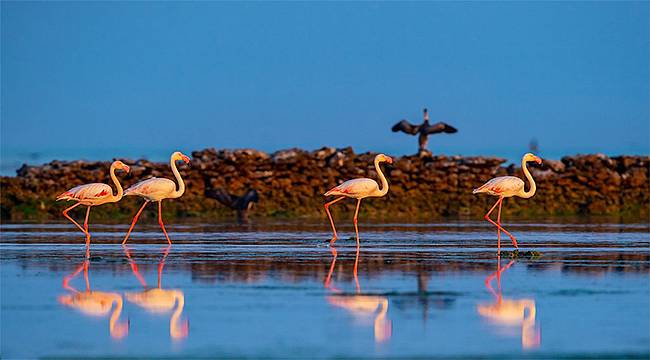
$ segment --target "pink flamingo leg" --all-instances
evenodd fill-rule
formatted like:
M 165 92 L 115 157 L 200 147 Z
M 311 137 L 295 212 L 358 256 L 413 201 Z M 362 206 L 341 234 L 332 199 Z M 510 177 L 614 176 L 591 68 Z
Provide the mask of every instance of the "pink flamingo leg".
M 353 271 L 354 278 L 356 287 L 356 292 L 359 293 L 360 291 L 360 287 L 358 279 L 358 267 L 360 251 L 360 247 L 358 241 L 357 244 L 355 260 Z
M 502 205 L 502 201 L 499 201 L 498 214 L 497 221 L 497 223 L 500 227 L 501 223 L 500 222 Z M 498 254 L 500 254 L 500 235 L 501 231 L 498 227 L 497 229 L 498 245 Z
M 485 219 L 494 225 L 499 229 L 508 235 L 511 239 L 515 248 L 518 248 L 516 241 L 516 240 L 513 235 L 512 235 L 506 230 L 498 224 L 492 220 L 489 216 L 494 209 L 498 206 L 503 199 L 504 198 L 500 198 L 484 217 Z
M 158 288 L 161 288 L 161 283 L 162 273 L 165 263 L 166 257 L 168 256 L 170 248 L 171 248 L 171 244 L 164 250 L 164 254 L 163 257 L 160 262 L 158 266 Z
M 70 206 L 72 207 L 67 208 L 62 212 L 63 216 L 67 218 L 69 220 L 76 226 L 85 234 L 87 235 L 87 233 L 82 226 L 78 224 L 75 220 L 70 217 L 67 213 L 74 208 L 82 204 L 80 203 L 75 203 L 77 204 Z
M 331 277 L 333 273 L 335 266 L 337 257 L 337 253 L 336 248 L 330 246 L 330 250 L 333 256 L 333 259 L 327 276 L 324 284 L 325 288 L 329 288 L 330 286 Z
M 144 288 L 148 288 L 145 280 L 139 272 L 137 264 L 131 257 L 130 252 L 127 246 L 122 247 L 124 248 L 125 254 L 128 260 L 131 267 L 132 271 L 138 280 Z
M 89 260 L 86 260 L 84 263 L 84 277 L 86 285 L 86 292 L 88 292 L 90 291 L 89 274 L 89 270 L 88 272 L 89 266 Z
M 132 231 L 140 215 L 148 203 L 150 201 L 146 200 L 142 206 L 139 210 L 134 217 L 130 227 L 122 243 L 122 245 L 124 245 L 128 239 L 130 234 Z
M 84 268 L 85 262 L 84 262 L 71 274 L 67 276 L 64 277 L 63 282 L 63 288 L 74 292 L 78 292 L 76 289 L 69 285 L 69 282 L 81 272 Z
M 159 224 L 164 233 L 169 245 L 171 245 L 172 244 L 170 239 L 166 231 L 162 218 L 162 201 L 161 199 L 158 203 L 158 216 Z
M 88 205 L 84 223 L 84 227 L 86 235 L 86 244 L 87 248 L 89 247 L 90 243 L 90 235 L 88 227 L 88 222 L 91 206 L 89 206 Z
M 329 211 L 329 206 L 345 198 L 346 197 L 342 196 L 332 201 L 325 204 L 324 206 L 327 214 L 330 221 L 333 233 L 333 237 L 330 241 L 330 245 L 333 245 L 337 239 L 337 235 L 333 219 L 330 212 Z
M 359 237 L 358 226 L 357 222 L 361 199 L 358 199 L 354 217 L 353 222 L 354 222 L 356 237 L 357 245 L 357 249 L 359 246 Z

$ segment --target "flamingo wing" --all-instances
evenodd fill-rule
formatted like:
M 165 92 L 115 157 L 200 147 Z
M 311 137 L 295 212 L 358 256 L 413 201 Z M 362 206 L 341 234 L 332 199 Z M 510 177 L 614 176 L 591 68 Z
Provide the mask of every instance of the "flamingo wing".
M 512 176 L 505 176 L 501 177 L 494 178 L 487 182 L 479 188 L 473 190 L 473 194 L 480 193 L 487 193 L 491 195 L 500 196 L 509 196 L 514 194 L 524 189 L 524 182 L 520 178 Z
M 420 126 L 418 125 L 414 125 L 410 123 L 406 120 L 402 120 L 396 124 L 392 127 L 392 131 L 395 132 L 401 131 L 407 134 L 413 135 L 417 134 L 420 128 Z
M 361 178 L 357 179 L 349 180 L 337 186 L 325 193 L 325 196 L 334 195 L 341 195 L 351 197 L 357 197 L 362 196 L 369 195 L 378 190 L 378 186 L 377 182 L 371 179 L 365 178 Z
M 111 187 L 109 185 L 101 183 L 91 183 L 77 186 L 59 195 L 56 200 L 68 200 L 87 201 L 91 201 L 100 200 L 109 197 L 113 195 Z
M 164 198 L 172 193 L 176 190 L 176 184 L 171 180 L 164 178 L 158 178 L 154 177 L 137 183 L 128 188 L 124 192 L 124 196 L 141 196 L 146 198 L 158 200 Z

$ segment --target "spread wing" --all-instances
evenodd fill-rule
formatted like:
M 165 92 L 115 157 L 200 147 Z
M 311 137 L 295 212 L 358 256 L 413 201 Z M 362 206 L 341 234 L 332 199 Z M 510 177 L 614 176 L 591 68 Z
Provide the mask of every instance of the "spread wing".
M 392 127 L 392 131 L 395 132 L 401 131 L 408 134 L 413 135 L 417 134 L 420 128 L 420 126 L 418 125 L 414 125 L 410 123 L 406 120 L 402 120 L 396 124 Z
M 426 134 L 447 133 L 456 133 L 457 129 L 443 122 L 439 122 L 426 127 L 425 127 L 424 131 Z
M 252 189 L 250 189 L 242 196 L 237 198 L 235 202 L 235 206 L 239 209 L 250 208 L 252 202 L 257 203 L 259 200 L 259 196 L 256 190 Z
M 234 204 L 235 200 L 230 194 L 228 194 L 226 190 L 222 188 L 216 189 L 205 189 L 205 196 L 216 200 L 227 207 L 234 208 Z

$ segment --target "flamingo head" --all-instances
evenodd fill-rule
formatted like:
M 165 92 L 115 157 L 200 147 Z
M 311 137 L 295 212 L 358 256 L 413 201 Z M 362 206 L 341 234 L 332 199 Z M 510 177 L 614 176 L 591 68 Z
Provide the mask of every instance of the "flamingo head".
M 424 116 L 424 120 L 429 120 L 428 109 L 426 108 L 423 109 Z
M 189 333 L 189 321 L 186 319 L 187 320 L 183 320 L 180 324 L 176 324 L 174 323 L 170 324 L 170 336 L 174 339 L 183 339 L 187 337 Z
M 538 164 L 540 164 L 542 163 L 542 159 L 535 155 L 531 153 L 528 153 L 524 155 L 524 160 L 525 162 L 534 161 Z
M 386 162 L 390 164 L 394 163 L 393 162 L 393 159 L 390 157 L 384 154 L 379 154 L 376 156 L 376 160 L 380 162 Z
M 182 153 L 177 151 L 172 154 L 172 159 L 175 161 L 180 161 L 178 160 L 185 162 L 187 165 L 190 161 L 190 158 Z
M 113 164 L 116 169 L 125 171 L 127 174 L 130 170 L 130 167 L 122 162 L 118 160 L 119 161 L 115 161 Z
M 127 336 L 128 336 L 130 325 L 130 319 L 125 322 L 116 323 L 111 329 L 110 327 L 110 336 L 114 339 L 121 339 Z

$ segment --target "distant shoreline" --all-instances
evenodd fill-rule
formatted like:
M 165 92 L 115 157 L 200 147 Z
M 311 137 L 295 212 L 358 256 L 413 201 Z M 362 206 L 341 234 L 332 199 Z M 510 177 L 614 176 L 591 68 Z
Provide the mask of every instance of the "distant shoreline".
M 222 188 L 233 194 L 241 194 L 251 187 L 259 192 L 261 202 L 250 211 L 251 218 L 323 218 L 323 192 L 345 180 L 358 177 L 376 178 L 371 164 L 374 153 L 357 154 L 350 148 L 325 148 L 312 151 L 297 149 L 282 150 L 271 154 L 251 149 L 224 150 L 208 149 L 193 152 L 191 166 L 179 165 L 188 190 L 180 199 L 165 202 L 169 217 L 208 219 L 232 219 L 233 212 L 216 201 L 205 197 L 206 189 Z M 650 191 L 648 187 L 650 156 L 609 156 L 596 154 L 563 157 L 561 161 L 546 159 L 541 167 L 529 166 L 537 184 L 538 193 L 531 200 L 509 199 L 504 209 L 506 218 L 524 218 L 583 215 L 647 218 L 650 207 Z M 433 156 L 396 156 L 394 165 L 385 167 L 390 189 L 386 198 L 367 200 L 361 214 L 363 218 L 399 218 L 416 222 L 444 218 L 481 218 L 497 198 L 489 196 L 472 195 L 471 190 L 493 177 L 507 174 L 523 177 L 516 165 L 505 165 L 505 159 L 492 157 Z M 65 204 L 53 200 L 58 194 L 76 185 L 92 182 L 108 182 L 108 161 L 53 161 L 44 165 L 23 167 L 17 176 L 0 178 L 2 219 L 13 221 L 58 219 Z M 158 162 L 125 160 L 132 168 L 131 174 L 118 176 L 124 187 L 151 176 L 172 177 L 167 162 Z M 142 200 L 129 197 L 116 204 L 106 204 L 92 213 L 95 218 L 126 219 L 133 215 Z M 333 209 L 335 217 L 345 216 L 353 210 L 353 201 L 344 201 Z

